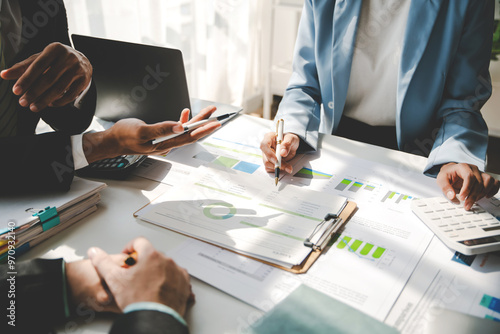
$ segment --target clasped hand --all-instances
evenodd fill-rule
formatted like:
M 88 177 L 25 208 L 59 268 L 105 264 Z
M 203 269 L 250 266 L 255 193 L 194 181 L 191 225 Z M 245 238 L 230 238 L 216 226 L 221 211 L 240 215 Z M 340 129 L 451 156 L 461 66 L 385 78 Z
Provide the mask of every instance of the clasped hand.
M 48 106 L 53 107 L 58 107 L 63 106 L 73 101 L 84 91 L 91 81 L 92 73 L 92 67 L 89 61 L 83 54 L 69 46 L 59 43 L 51 43 L 41 52 L 33 55 L 25 60 L 14 65 L 10 68 L 1 72 L 1 77 L 5 80 L 16 80 L 12 90 L 14 94 L 20 96 L 19 104 L 24 107 L 29 107 L 31 111 L 38 112 L 44 109 Z
M 170 307 L 183 317 L 195 298 L 191 288 L 189 276 L 186 270 L 176 265 L 174 261 L 155 250 L 151 243 L 144 238 L 137 238 L 130 242 L 120 254 L 109 255 L 100 248 L 92 247 L 88 252 L 90 260 L 83 260 L 66 264 L 66 275 L 69 288 L 68 292 L 72 307 L 78 310 L 84 306 L 89 307 L 98 312 L 122 312 L 126 306 L 139 302 L 156 302 Z M 131 252 L 137 253 L 137 264 L 127 268 L 123 266 L 124 261 Z

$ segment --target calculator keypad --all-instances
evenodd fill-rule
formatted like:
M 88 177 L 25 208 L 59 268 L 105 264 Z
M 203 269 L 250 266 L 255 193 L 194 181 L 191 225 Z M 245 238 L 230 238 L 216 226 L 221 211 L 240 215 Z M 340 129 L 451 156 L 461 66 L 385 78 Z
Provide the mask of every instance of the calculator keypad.
M 457 244 L 460 243 L 466 245 L 493 244 L 497 243 L 500 250 L 500 221 L 493 215 L 485 210 L 480 206 L 475 204 L 470 211 L 466 211 L 461 204 L 453 204 L 443 197 L 434 197 L 436 198 L 416 199 L 412 201 L 412 210 L 443 242 L 453 249 L 458 249 Z

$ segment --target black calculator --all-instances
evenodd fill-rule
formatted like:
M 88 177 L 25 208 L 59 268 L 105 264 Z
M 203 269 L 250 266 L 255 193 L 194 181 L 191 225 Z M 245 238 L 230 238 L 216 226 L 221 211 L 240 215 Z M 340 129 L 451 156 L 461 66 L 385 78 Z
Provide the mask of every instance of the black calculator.
M 124 179 L 147 158 L 147 155 L 122 155 L 115 157 L 96 161 L 88 165 L 87 167 L 77 170 L 76 173 L 78 176 L 113 179 Z

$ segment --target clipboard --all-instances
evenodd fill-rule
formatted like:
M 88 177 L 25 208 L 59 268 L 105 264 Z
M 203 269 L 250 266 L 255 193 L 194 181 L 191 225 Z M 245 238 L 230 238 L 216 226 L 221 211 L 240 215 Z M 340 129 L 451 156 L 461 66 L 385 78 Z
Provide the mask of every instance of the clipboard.
M 319 226 L 330 221 L 331 228 L 325 228 L 326 235 L 318 235 L 318 239 L 323 241 L 320 243 L 315 243 L 310 241 L 311 236 L 304 239 L 304 247 L 310 247 L 311 251 L 299 265 L 295 265 L 290 268 L 245 254 L 239 252 L 235 250 L 224 247 L 218 244 L 211 243 L 210 241 L 200 239 L 194 236 L 171 229 L 163 225 L 149 221 L 143 220 L 174 232 L 209 244 L 231 252 L 286 271 L 296 274 L 301 274 L 306 273 L 319 257 L 322 253 L 327 251 L 330 247 L 334 239 L 347 223 L 357 210 L 357 204 L 352 201 L 346 200 L 345 204 L 340 210 L 338 214 L 328 214 L 322 222 L 317 225 Z M 145 208 L 155 200 L 143 206 L 133 213 L 133 216 L 140 219 L 138 212 Z

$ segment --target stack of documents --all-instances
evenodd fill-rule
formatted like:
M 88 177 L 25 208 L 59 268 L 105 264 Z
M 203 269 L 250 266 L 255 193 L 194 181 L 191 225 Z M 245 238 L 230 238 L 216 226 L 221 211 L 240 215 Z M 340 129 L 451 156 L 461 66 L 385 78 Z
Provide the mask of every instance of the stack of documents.
M 97 204 L 100 200 L 100 191 L 107 186 L 103 183 L 75 178 L 70 190 L 66 192 L 55 192 L 24 196 L 11 196 L 0 201 L 0 211 L 2 215 L 0 223 L 0 262 L 5 262 L 9 255 L 16 257 L 38 244 L 70 226 L 96 211 Z
M 271 178 L 249 177 L 243 173 L 220 171 L 201 167 L 198 175 L 191 175 L 191 180 L 184 185 L 161 196 L 152 203 L 137 212 L 136 217 L 181 233 L 263 261 L 287 268 L 302 264 L 313 249 L 304 245 L 305 238 L 320 239 L 325 225 L 321 225 L 325 216 L 330 213 L 340 214 L 347 202 L 345 197 L 331 195 L 309 190 L 304 187 L 300 187 L 280 185 L 276 188 Z M 314 231 L 319 231 L 317 238 L 311 237 Z

